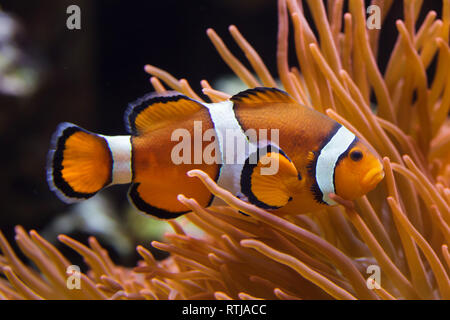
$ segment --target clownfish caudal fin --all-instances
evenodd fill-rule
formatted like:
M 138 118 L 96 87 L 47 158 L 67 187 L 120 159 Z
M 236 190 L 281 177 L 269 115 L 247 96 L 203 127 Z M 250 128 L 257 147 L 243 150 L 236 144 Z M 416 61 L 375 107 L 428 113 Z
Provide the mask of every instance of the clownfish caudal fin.
M 117 136 L 111 137 L 95 134 L 70 123 L 61 123 L 53 136 L 47 162 L 47 180 L 51 190 L 62 200 L 67 203 L 72 203 L 90 198 L 103 188 L 109 185 L 120 183 L 131 183 L 131 171 L 130 167 L 131 147 L 129 136 Z

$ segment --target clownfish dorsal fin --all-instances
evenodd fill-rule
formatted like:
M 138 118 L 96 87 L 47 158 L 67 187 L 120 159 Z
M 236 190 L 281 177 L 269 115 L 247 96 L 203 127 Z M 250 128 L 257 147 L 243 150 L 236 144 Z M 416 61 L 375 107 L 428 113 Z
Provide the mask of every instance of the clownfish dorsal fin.
M 186 96 L 174 91 L 168 91 L 165 93 L 150 93 L 135 101 L 129 104 L 124 116 L 125 124 L 128 132 L 133 135 L 141 135 L 165 126 L 169 123 L 175 122 L 184 117 L 192 114 L 200 110 L 203 106 L 202 104 Z
M 241 191 L 247 198 L 249 202 L 259 207 L 266 209 L 277 209 L 283 207 L 291 200 L 296 190 L 302 188 L 304 184 L 304 180 L 290 159 L 286 156 L 282 150 L 272 147 L 268 152 L 259 158 L 256 164 L 251 164 L 248 158 L 245 164 L 241 176 Z
M 241 92 L 231 97 L 230 100 L 236 103 L 240 106 L 250 106 L 255 107 L 263 105 L 281 103 L 285 104 L 286 103 L 291 104 L 296 102 L 289 94 L 283 91 L 276 88 L 262 87 L 257 87 L 255 88 L 249 89 Z

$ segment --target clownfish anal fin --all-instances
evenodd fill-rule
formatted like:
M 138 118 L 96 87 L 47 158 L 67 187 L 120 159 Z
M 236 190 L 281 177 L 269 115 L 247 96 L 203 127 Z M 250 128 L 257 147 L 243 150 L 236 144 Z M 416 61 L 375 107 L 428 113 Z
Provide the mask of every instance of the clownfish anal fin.
M 251 157 L 248 158 L 244 166 L 241 176 L 241 191 L 247 197 L 249 202 L 259 207 L 266 209 L 278 209 L 286 205 L 291 199 L 296 190 L 302 187 L 304 183 L 304 179 L 299 179 L 300 175 L 295 166 L 287 156 L 281 151 L 271 150 L 259 158 L 257 164 L 250 164 Z
M 174 207 L 162 208 L 152 204 L 154 200 L 160 196 L 156 188 L 149 188 L 145 185 L 138 183 L 133 183 L 130 187 L 128 195 L 130 202 L 141 212 L 151 215 L 160 219 L 171 219 L 176 218 L 188 212 L 185 207 L 179 205 L 180 203 L 175 200 L 173 201 Z
M 297 103 L 289 94 L 283 91 L 276 88 L 262 87 L 258 87 L 250 89 L 240 92 L 229 99 L 240 106 L 250 106 L 252 107 L 270 104 L 282 103 L 286 103 L 290 104 Z
M 175 122 L 184 117 L 192 114 L 200 110 L 203 106 L 202 104 L 186 96 L 174 91 L 169 91 L 163 94 L 151 93 L 146 95 L 132 103 L 130 103 L 124 115 L 125 125 L 128 132 L 133 135 L 141 135 L 165 126 L 169 123 Z
M 152 170 L 146 173 L 141 172 L 136 175 L 135 179 L 130 188 L 128 196 L 131 203 L 140 211 L 146 214 L 154 216 L 161 219 L 172 219 L 191 211 L 183 203 L 178 200 L 178 196 L 182 194 L 189 198 L 195 198 L 198 203 L 203 207 L 209 206 L 213 198 L 213 196 L 201 181 L 197 179 L 191 179 L 186 173 L 194 167 L 182 164 L 177 166 L 172 170 Z M 204 170 L 209 176 L 217 176 L 219 170 L 219 166 L 210 166 Z

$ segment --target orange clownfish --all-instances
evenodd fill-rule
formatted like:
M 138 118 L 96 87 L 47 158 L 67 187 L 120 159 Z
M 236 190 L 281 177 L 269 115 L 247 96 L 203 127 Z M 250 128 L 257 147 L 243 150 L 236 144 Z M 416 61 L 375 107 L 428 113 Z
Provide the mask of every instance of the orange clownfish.
M 336 204 L 328 195 L 333 193 L 350 200 L 360 197 L 374 188 L 384 177 L 383 166 L 377 153 L 345 127 L 319 112 L 299 104 L 283 91 L 273 88 L 254 88 L 242 92 L 221 103 L 202 103 L 176 92 L 160 94 L 149 94 L 129 105 L 124 116 L 128 135 L 108 136 L 92 133 L 70 123 L 61 123 L 53 137 L 48 159 L 47 178 L 51 189 L 64 201 L 70 203 L 90 198 L 103 188 L 116 184 L 130 184 L 129 199 L 139 211 L 164 219 L 175 218 L 187 212 L 185 206 L 176 200 L 179 194 L 194 198 L 203 206 L 218 205 L 222 201 L 214 197 L 199 180 L 188 177 L 186 173 L 193 169 L 201 169 L 223 187 L 245 201 L 278 214 L 296 214 L 316 211 Z

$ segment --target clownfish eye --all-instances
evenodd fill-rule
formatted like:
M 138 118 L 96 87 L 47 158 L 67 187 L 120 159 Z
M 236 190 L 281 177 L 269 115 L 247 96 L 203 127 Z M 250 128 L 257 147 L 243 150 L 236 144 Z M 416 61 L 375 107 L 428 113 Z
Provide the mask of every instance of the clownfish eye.
M 358 150 L 355 150 L 350 152 L 350 157 L 353 161 L 357 162 L 355 161 L 359 161 L 363 158 L 363 154 L 362 152 Z

